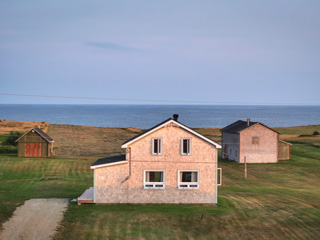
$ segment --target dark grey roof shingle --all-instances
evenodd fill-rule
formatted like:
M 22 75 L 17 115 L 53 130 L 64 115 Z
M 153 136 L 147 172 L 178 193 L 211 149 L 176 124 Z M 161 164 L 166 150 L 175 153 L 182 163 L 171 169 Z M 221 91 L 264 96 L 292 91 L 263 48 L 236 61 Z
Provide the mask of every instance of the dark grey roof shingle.
M 221 129 L 221 132 L 235 133 L 239 133 L 238 132 L 251 126 L 258 123 L 259 122 L 250 122 L 248 127 L 247 121 L 246 121 L 239 120 Z
M 41 136 L 46 140 L 49 142 L 53 142 L 54 140 L 40 129 L 41 128 L 33 128 L 33 130 L 34 130 Z
M 279 134 L 277 131 L 267 126 L 260 122 L 251 122 L 250 120 L 249 127 L 247 121 L 239 120 L 225 127 L 220 130 L 221 132 L 232 133 L 238 133 L 243 130 L 252 126 L 256 124 L 260 124 L 265 127 Z
M 126 159 L 126 155 L 119 155 L 117 156 L 116 156 L 105 158 L 98 159 L 96 162 L 91 165 L 92 166 L 102 165 L 105 164 L 118 162 L 127 160 Z

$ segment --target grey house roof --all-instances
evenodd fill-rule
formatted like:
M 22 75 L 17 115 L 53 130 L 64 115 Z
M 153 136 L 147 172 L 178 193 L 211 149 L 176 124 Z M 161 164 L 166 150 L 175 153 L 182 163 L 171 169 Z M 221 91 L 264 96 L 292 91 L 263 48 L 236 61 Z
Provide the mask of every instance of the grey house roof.
M 17 142 L 23 137 L 31 131 L 32 131 L 32 130 L 36 132 L 44 139 L 48 142 L 54 142 L 54 140 L 39 128 L 33 128 L 31 129 L 20 137 L 21 138 L 19 138 L 15 141 Z
M 225 127 L 220 130 L 221 132 L 232 133 L 239 133 L 239 132 L 252 126 L 258 124 L 260 124 L 269 129 L 279 134 L 277 131 L 265 125 L 260 122 L 249 122 L 249 126 L 247 122 L 248 121 L 239 120 Z

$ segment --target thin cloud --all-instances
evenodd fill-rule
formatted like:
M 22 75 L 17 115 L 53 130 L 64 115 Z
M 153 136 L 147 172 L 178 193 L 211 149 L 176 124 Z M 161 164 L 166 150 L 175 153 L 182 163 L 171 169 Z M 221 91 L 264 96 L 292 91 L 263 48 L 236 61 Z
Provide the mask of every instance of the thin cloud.
M 85 43 L 86 46 L 90 46 L 100 48 L 107 49 L 115 51 L 130 52 L 138 52 L 143 51 L 143 50 L 139 48 L 131 47 L 123 45 L 110 42 L 89 42 Z

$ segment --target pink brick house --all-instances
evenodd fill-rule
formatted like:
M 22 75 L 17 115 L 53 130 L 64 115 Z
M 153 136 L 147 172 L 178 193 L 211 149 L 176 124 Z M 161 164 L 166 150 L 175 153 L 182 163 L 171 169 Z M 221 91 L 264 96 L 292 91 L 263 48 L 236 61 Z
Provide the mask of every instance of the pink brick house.
M 233 123 L 221 129 L 222 135 L 222 158 L 223 158 L 235 161 L 239 163 L 244 163 L 245 159 L 247 163 L 275 163 L 279 160 L 284 160 L 290 158 L 290 151 L 290 144 L 285 142 L 281 143 L 279 140 L 279 132 L 276 131 L 260 122 L 251 122 L 249 118 L 247 121 L 240 120 Z M 284 145 L 285 144 L 289 146 L 289 147 L 285 148 L 286 147 L 279 148 L 280 144 Z
M 174 114 L 174 118 L 170 118 L 139 135 L 123 143 L 122 148 L 126 148 L 126 155 L 102 159 L 100 159 L 91 166 L 94 172 L 94 185 L 89 194 L 93 195 L 92 203 L 101 203 L 172 204 L 217 204 L 217 178 L 218 148 L 222 147 L 215 142 L 198 133 L 177 121 L 178 115 Z M 85 195 L 77 199 L 79 203 L 86 202 Z

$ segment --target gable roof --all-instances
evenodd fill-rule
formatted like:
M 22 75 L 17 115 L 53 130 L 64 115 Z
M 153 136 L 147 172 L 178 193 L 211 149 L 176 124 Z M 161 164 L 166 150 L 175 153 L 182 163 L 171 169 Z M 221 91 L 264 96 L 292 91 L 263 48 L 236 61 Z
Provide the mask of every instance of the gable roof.
M 35 131 L 36 132 L 44 139 L 48 142 L 54 142 L 54 140 L 39 128 L 33 128 L 31 129 L 20 137 L 21 138 L 18 138 L 15 142 L 19 141 L 19 140 L 31 131 Z
M 119 155 L 117 156 L 116 156 L 105 158 L 98 159 L 95 163 L 92 164 L 90 168 L 93 169 L 101 167 L 103 167 L 115 165 L 126 163 L 129 162 L 126 159 L 126 155 Z
M 249 127 L 247 121 L 239 120 L 225 127 L 220 130 L 221 132 L 234 133 L 238 133 L 254 125 L 259 124 L 279 134 L 277 131 L 267 126 L 260 122 L 249 122 Z
M 124 148 L 128 147 L 129 145 L 154 132 L 169 124 L 173 123 L 175 124 L 186 131 L 196 136 L 217 148 L 221 148 L 221 146 L 217 143 L 208 138 L 193 130 L 188 127 L 177 121 L 172 118 L 170 118 L 162 122 L 151 128 L 145 132 L 138 135 L 124 142 L 121 147 Z

